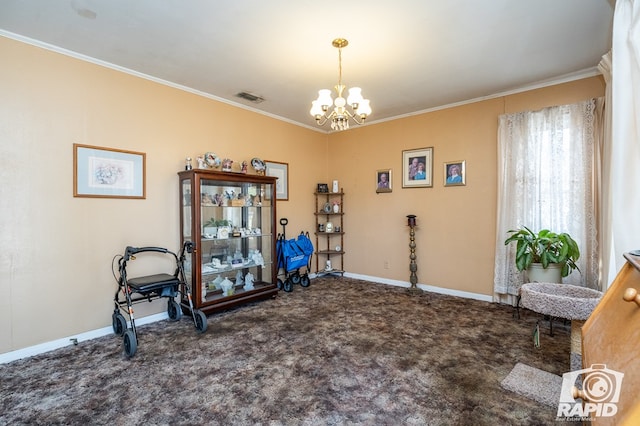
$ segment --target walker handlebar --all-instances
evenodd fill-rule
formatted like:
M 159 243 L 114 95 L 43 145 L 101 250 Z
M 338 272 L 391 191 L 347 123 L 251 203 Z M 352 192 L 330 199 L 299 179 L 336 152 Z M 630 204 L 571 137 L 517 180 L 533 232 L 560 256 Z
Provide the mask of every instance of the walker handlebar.
M 125 250 L 125 256 L 124 254 L 125 261 L 129 261 L 130 257 L 138 253 L 145 252 L 151 252 L 168 253 L 168 249 L 159 247 L 137 247 L 127 246 Z

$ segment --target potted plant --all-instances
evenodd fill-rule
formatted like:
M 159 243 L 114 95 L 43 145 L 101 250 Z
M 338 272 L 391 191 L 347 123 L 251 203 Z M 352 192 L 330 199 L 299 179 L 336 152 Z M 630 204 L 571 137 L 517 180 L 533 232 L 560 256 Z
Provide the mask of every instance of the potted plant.
M 227 227 L 230 225 L 230 221 L 225 219 L 216 219 L 212 217 L 211 219 L 206 222 L 203 226 L 203 230 L 204 234 L 213 236 L 217 235 L 218 227 Z
M 581 271 L 576 263 L 580 256 L 579 248 L 575 240 L 568 233 L 556 233 L 544 228 L 536 233 L 524 226 L 522 228 L 507 231 L 510 235 L 505 241 L 505 246 L 516 241 L 516 266 L 519 271 L 528 270 L 529 281 L 561 282 L 561 278 L 567 276 L 574 270 Z M 533 279 L 531 273 L 533 269 L 542 269 L 543 275 L 548 270 L 558 270 L 560 274 L 553 278 Z M 547 281 L 553 279 L 555 281 Z

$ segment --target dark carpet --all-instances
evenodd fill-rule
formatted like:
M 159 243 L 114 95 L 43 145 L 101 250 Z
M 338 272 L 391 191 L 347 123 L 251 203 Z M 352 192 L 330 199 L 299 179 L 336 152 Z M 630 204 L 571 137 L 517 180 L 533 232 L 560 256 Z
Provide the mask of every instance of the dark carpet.
M 533 348 L 531 333 L 539 316 L 528 311 L 520 320 L 512 318 L 512 307 L 430 293 L 412 295 L 402 288 L 344 278 L 323 277 L 312 280 L 309 288 L 295 286 L 293 292 L 209 317 L 207 333 L 198 335 L 188 315 L 178 322 L 162 321 L 138 328 L 138 353 L 130 360 L 123 355 L 120 337 L 108 336 L 0 366 L 0 424 L 231 425 L 484 425 L 555 424 L 555 409 L 502 388 L 500 383 L 518 362 L 559 375 L 569 370 L 570 329 L 556 325 L 550 337 L 546 323 L 541 328 L 541 349 Z

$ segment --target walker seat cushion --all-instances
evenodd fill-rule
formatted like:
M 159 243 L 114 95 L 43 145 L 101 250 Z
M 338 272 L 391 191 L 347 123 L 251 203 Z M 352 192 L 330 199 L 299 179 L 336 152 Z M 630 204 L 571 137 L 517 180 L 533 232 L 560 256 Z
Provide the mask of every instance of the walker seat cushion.
M 141 294 L 145 294 L 169 287 L 176 287 L 181 283 L 175 276 L 165 273 L 151 275 L 139 277 L 127 280 L 130 287 L 137 292 Z

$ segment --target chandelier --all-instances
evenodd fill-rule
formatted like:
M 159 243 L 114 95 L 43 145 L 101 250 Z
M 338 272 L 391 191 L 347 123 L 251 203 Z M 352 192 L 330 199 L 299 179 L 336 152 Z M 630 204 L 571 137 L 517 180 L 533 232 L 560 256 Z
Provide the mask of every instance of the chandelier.
M 325 89 L 319 90 L 319 96 L 312 104 L 310 114 L 315 118 L 317 125 L 322 126 L 329 121 L 331 125 L 332 130 L 340 131 L 349 129 L 349 119 L 353 120 L 357 124 L 363 124 L 365 120 L 372 112 L 368 99 L 363 99 L 360 87 L 349 88 L 347 100 L 343 97 L 343 93 L 346 88 L 342 83 L 342 73 L 341 54 L 342 48 L 348 46 L 348 40 L 341 38 L 336 38 L 331 44 L 338 49 L 339 69 L 338 84 L 334 87 L 338 95 L 334 102 L 332 98 L 330 89 Z M 329 109 L 333 104 L 334 107 L 330 112 Z

